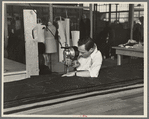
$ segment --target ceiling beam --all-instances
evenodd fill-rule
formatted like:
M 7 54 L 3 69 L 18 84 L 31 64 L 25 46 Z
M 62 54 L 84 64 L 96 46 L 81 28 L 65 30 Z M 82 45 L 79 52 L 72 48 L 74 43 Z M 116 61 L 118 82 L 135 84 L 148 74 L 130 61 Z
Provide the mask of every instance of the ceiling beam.
M 49 7 L 49 4 L 33 4 L 33 3 L 5 3 L 6 5 L 12 5 L 12 6 L 30 6 L 31 5 L 32 7 Z M 83 8 L 86 8 L 89 9 L 89 7 L 83 7 L 83 6 L 63 6 L 63 5 L 53 5 L 53 7 L 55 7 L 55 8 L 73 8 L 73 9 L 83 9 Z M 31 4 L 29 5 L 29 4 Z

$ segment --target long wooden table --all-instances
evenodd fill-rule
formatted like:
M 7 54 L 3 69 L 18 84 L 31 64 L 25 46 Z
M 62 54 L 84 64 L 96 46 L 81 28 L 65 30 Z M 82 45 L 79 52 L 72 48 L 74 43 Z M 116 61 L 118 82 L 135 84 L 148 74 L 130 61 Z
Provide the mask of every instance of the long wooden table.
M 131 56 L 143 58 L 144 57 L 144 53 L 143 48 L 132 48 L 118 47 L 113 47 L 111 48 L 116 49 L 117 59 L 117 65 L 121 65 L 122 61 L 122 57 L 123 55 L 127 56 Z

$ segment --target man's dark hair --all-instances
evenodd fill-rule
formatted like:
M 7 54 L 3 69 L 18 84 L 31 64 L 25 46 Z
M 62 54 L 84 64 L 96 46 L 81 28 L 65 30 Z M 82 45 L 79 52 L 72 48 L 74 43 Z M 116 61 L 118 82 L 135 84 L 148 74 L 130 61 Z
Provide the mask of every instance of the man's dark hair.
M 94 47 L 94 42 L 92 38 L 88 37 L 84 38 L 79 39 L 78 44 L 78 46 L 84 45 L 85 43 L 85 50 L 89 51 L 90 49 Z

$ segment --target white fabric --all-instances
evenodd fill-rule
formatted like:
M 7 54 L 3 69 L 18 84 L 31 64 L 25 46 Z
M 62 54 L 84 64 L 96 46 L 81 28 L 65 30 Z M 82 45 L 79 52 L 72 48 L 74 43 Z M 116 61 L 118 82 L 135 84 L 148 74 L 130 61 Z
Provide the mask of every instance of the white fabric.
M 43 26 L 44 28 L 45 26 L 46 25 L 37 24 L 38 32 L 38 42 L 40 42 L 45 43 L 44 32 Z
M 54 25 L 50 24 L 49 23 L 48 28 L 50 30 L 44 30 L 45 42 L 45 52 L 48 53 L 53 53 L 57 52 L 57 43 L 53 35 L 55 35 L 56 29 Z
M 72 45 L 74 46 L 78 46 L 78 42 L 80 35 L 80 31 L 71 31 L 72 37 Z
M 70 19 L 66 18 L 65 21 L 65 27 L 66 37 L 66 41 L 69 47 L 70 45 Z
M 101 67 L 102 61 L 102 57 L 101 52 L 97 50 L 97 47 L 96 47 L 93 53 L 87 58 L 85 58 L 81 57 L 78 61 L 80 64 L 80 66 L 76 69 L 79 70 L 88 70 L 90 72 L 90 76 L 93 77 L 98 77 L 99 71 Z
M 64 48 L 65 46 L 66 40 L 65 27 L 64 29 L 65 25 L 65 22 L 60 20 L 59 22 L 58 20 L 58 26 L 59 26 L 58 30 L 59 40 Z M 62 62 L 64 58 L 63 57 L 63 53 L 64 49 L 61 49 L 61 45 L 59 43 L 59 62 Z

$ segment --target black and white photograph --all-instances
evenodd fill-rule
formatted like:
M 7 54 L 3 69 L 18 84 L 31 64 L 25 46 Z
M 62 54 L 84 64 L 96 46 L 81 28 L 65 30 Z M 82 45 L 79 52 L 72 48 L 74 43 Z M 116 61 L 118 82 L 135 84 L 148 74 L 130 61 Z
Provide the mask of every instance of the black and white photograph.
M 127 2 L 123 1 L 119 2 L 75 2 L 27 1 L 2 1 L 2 60 L 1 101 L 2 99 L 1 111 L 2 117 L 86 117 L 147 117 L 147 78 L 147 65 L 147 43 L 148 33 L 147 29 L 148 25 L 147 8 L 148 2 Z

